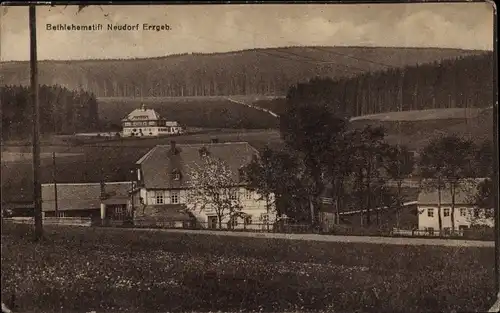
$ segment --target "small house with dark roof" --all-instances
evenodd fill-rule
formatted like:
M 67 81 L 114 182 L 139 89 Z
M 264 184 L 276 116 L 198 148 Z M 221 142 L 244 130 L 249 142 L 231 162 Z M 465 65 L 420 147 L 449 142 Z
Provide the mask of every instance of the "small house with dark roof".
M 216 158 L 223 161 L 227 166 L 235 186 L 226 186 L 235 190 L 235 195 L 241 203 L 241 213 L 230 221 L 234 229 L 241 228 L 251 228 L 260 227 L 264 224 L 274 221 L 274 210 L 268 210 L 266 203 L 258 194 L 246 187 L 245 181 L 242 176 L 242 168 L 251 162 L 252 158 L 259 153 L 247 142 L 229 142 L 221 143 L 213 139 L 211 143 L 201 144 L 177 144 L 172 141 L 170 145 L 157 145 L 136 162 L 137 169 L 138 191 L 137 197 L 141 202 L 140 208 L 136 213 L 136 219 L 153 218 L 167 220 L 172 214 L 182 213 L 189 214 L 195 218 L 199 225 L 211 228 L 216 228 L 218 222 L 216 212 L 210 208 L 200 210 L 195 208 L 188 197 L 193 187 L 193 168 L 202 165 L 205 157 Z M 224 220 L 222 224 L 226 225 L 229 221 Z
M 122 128 L 123 126 L 122 136 L 127 137 L 151 137 L 164 135 L 179 134 L 183 132 L 182 126 L 177 121 L 168 121 L 164 118 L 160 116 L 160 114 L 153 109 L 147 109 L 143 103 L 141 108 L 134 110 L 125 117 L 122 121 Z
M 439 229 L 439 213 L 440 211 L 442 222 L 442 228 L 444 232 L 450 232 L 452 225 L 451 213 L 452 201 L 452 195 L 449 188 L 444 188 L 439 194 L 437 190 L 424 190 L 419 193 L 418 198 L 418 207 L 419 215 L 418 226 L 419 230 L 424 230 L 438 233 Z M 487 218 L 484 209 L 480 209 L 475 207 L 472 200 L 478 184 L 485 179 L 479 178 L 477 179 L 469 179 L 463 182 L 457 190 L 455 196 L 455 210 L 454 217 L 456 230 L 464 230 L 474 225 L 485 225 L 493 227 L 494 223 L 493 218 Z M 438 210 L 440 201 L 441 211 Z
M 133 187 L 131 182 L 107 182 L 105 183 L 68 183 L 52 184 L 42 184 L 42 210 L 45 217 L 89 217 L 95 220 L 125 220 L 131 216 L 131 192 Z

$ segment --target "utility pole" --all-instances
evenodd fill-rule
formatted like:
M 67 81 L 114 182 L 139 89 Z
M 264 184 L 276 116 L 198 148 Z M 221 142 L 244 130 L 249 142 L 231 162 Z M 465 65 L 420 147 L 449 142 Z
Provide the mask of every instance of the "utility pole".
M 130 216 L 131 222 L 133 222 L 135 210 L 134 199 L 135 201 L 134 195 L 135 189 L 134 176 L 135 172 L 133 168 L 131 171 L 130 169 L 131 175 L 131 204 L 130 208 L 131 208 L 130 212 Z
M 37 43 L 36 38 L 37 34 L 36 29 L 36 6 L 32 3 L 29 7 L 29 19 L 30 41 L 30 63 L 31 75 L 30 79 L 31 85 L 31 100 L 33 108 L 33 170 L 34 192 L 34 209 L 35 231 L 35 240 L 37 241 L 43 238 L 42 207 L 40 173 L 40 140 L 39 136 L 40 130 L 39 110 L 38 87 L 37 48 Z
M 56 174 L 57 173 L 56 166 L 56 156 L 54 151 L 52 155 L 53 163 L 53 180 L 54 190 L 55 208 L 55 217 L 58 217 L 58 195 L 57 191 L 58 191 L 57 187 L 57 183 Z
M 494 189 L 494 201 L 495 223 L 495 285 L 498 296 L 497 302 L 500 302 L 500 218 L 499 195 L 497 191 L 499 187 L 499 165 L 498 124 L 498 89 L 497 85 L 493 83 L 493 97 L 492 101 L 493 111 L 493 133 L 494 155 L 493 179 Z M 493 82 L 497 81 L 498 75 L 497 67 L 498 63 L 498 57 L 494 52 L 493 57 Z M 494 17 L 494 29 L 496 34 L 497 21 Z M 494 49 L 497 49 L 498 45 L 497 40 L 494 40 Z

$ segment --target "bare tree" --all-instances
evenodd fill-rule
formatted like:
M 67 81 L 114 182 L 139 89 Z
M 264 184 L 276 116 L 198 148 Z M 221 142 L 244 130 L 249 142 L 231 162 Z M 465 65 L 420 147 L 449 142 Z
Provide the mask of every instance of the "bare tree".
M 231 169 L 226 162 L 211 156 L 207 155 L 202 157 L 202 161 L 193 165 L 189 169 L 190 176 L 187 203 L 192 206 L 194 210 L 205 211 L 213 209 L 217 216 L 219 228 L 222 228 L 222 221 L 226 218 L 231 219 L 240 215 L 242 207 L 239 195 L 239 184 L 237 180 L 237 176 Z M 231 229 L 233 223 L 229 223 Z

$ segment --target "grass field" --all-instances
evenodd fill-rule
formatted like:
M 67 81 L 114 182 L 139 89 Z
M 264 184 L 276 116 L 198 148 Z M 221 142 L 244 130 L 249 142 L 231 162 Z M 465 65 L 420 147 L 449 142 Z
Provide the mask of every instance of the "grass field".
M 46 226 L 47 241 L 39 244 L 31 243 L 27 234 L 27 225 L 5 225 L 2 230 L 2 298 L 7 298 L 15 292 L 19 312 L 31 311 L 44 312 L 151 312 L 212 311 L 240 312 L 291 312 L 421 312 L 484 311 L 494 302 L 493 265 L 494 252 L 492 248 L 459 248 L 427 246 L 399 246 L 353 243 L 329 243 L 256 238 L 244 238 L 150 232 L 135 232 L 112 229 L 53 227 Z
M 152 108 L 169 120 L 177 121 L 182 124 L 191 127 L 250 129 L 256 129 L 277 128 L 277 119 L 264 112 L 241 105 L 227 100 L 227 97 L 166 97 L 136 98 L 98 98 L 99 118 L 103 121 L 119 125 L 121 125 L 121 119 L 133 110 L 139 108 L 143 102 L 147 107 Z M 235 99 L 249 101 L 253 101 L 267 98 L 262 96 L 236 96 Z

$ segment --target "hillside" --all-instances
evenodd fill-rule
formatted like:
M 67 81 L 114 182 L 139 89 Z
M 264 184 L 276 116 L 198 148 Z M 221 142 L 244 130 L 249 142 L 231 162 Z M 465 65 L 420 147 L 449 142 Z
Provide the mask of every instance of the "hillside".
M 117 130 L 121 128 L 121 119 L 125 117 L 128 113 L 144 104 L 149 108 L 155 109 L 160 115 L 170 120 L 177 121 L 183 125 L 191 127 L 212 128 L 253 129 L 266 129 L 278 127 L 278 120 L 269 114 L 231 101 L 224 97 L 173 97 L 127 98 L 123 97 L 117 98 L 98 98 L 98 110 L 100 119 L 104 125 L 113 125 Z M 246 97 L 249 102 L 255 99 L 262 99 L 266 97 Z
M 287 105 L 306 103 L 310 105 L 327 105 L 337 115 L 351 117 L 382 113 L 386 112 L 457 108 L 491 108 L 494 97 L 494 58 L 491 52 L 422 64 L 365 73 L 352 77 L 332 79 L 323 77 L 314 79 L 292 86 L 287 94 L 287 99 L 262 99 L 252 104 L 263 109 L 268 109 L 280 115 L 286 112 Z
M 149 139 L 118 140 L 101 143 L 78 146 L 42 146 L 42 152 L 46 155 L 53 151 L 58 151 L 58 182 L 99 182 L 101 175 L 112 181 L 130 180 L 130 170 L 138 159 L 151 148 L 158 144 L 167 144 L 173 138 L 153 138 Z M 428 111 L 412 112 L 406 116 L 401 117 L 399 112 L 378 116 L 367 116 L 357 119 L 350 124 L 357 128 L 367 125 L 382 125 L 387 131 L 386 140 L 392 144 L 405 144 L 412 150 L 421 150 L 432 138 L 446 134 L 457 134 L 471 139 L 478 144 L 487 139 L 492 140 L 493 134 L 493 109 L 481 110 L 470 114 L 469 118 L 463 118 L 457 115 L 457 110 L 444 109 L 437 114 L 432 115 L 440 119 L 423 119 L 430 116 Z M 6 162 L 2 159 L 2 201 L 29 199 L 32 195 L 31 181 L 32 173 L 31 160 L 29 158 L 16 162 Z M 265 131 L 219 132 L 215 131 L 205 134 L 185 135 L 174 137 L 177 143 L 196 143 L 209 142 L 211 138 L 217 137 L 221 142 L 236 141 L 245 141 L 260 150 L 267 145 L 277 149 L 282 143 L 278 129 Z M 52 181 L 52 161 L 50 157 L 42 158 L 42 182 L 48 182 Z M 75 162 L 81 165 L 90 163 L 94 166 L 75 166 Z M 98 170 L 102 166 L 103 171 Z
M 357 118 L 351 121 L 351 126 L 358 128 L 362 127 L 366 125 L 380 126 L 384 127 L 387 133 L 386 140 L 392 144 L 402 144 L 407 146 L 412 150 L 421 150 L 434 138 L 445 135 L 455 134 L 470 139 L 474 142 L 479 143 L 485 140 L 493 140 L 493 108 L 475 110 L 453 109 L 411 111 L 404 115 L 399 112 L 393 112 L 388 114 L 372 115 Z
M 82 88 L 93 93 L 98 97 L 164 96 L 203 96 L 226 95 L 285 95 L 290 86 L 317 76 L 336 78 L 343 77 L 350 77 L 364 73 L 411 65 L 429 63 L 434 61 L 478 54 L 483 52 L 454 49 L 430 48 L 345 47 L 344 47 L 288 47 L 284 48 L 257 49 L 224 53 L 204 54 L 187 54 L 145 59 L 62 61 L 41 61 L 39 65 L 40 83 L 48 85 L 58 84 L 71 89 Z M 2 62 L 0 66 L 0 85 L 27 85 L 29 81 L 29 62 Z

